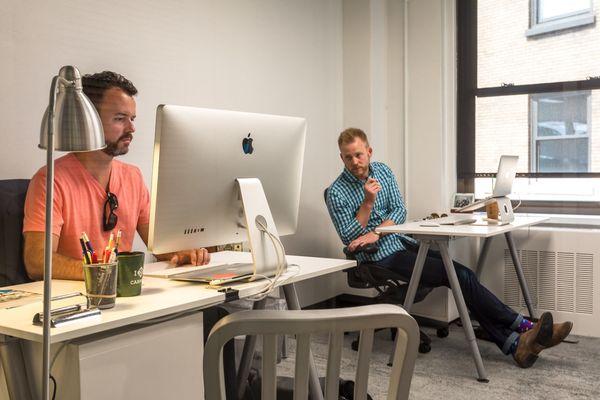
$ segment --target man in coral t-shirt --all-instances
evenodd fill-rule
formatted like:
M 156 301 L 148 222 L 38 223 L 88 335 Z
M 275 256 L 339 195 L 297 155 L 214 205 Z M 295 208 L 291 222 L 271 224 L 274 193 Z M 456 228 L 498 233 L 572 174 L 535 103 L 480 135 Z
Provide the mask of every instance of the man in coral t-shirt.
M 83 89 L 96 108 L 101 117 L 107 148 L 89 152 L 69 153 L 55 161 L 55 191 L 53 207 L 53 278 L 83 280 L 82 251 L 79 240 L 82 232 L 86 232 L 95 250 L 99 252 L 106 247 L 111 232 L 123 231 L 119 251 L 130 251 L 136 230 L 146 244 L 148 240 L 150 199 L 140 171 L 137 167 L 113 159 L 127 153 L 135 131 L 136 105 L 134 97 L 138 91 L 131 82 L 121 75 L 110 71 L 95 74 L 83 76 Z M 30 183 L 25 204 L 24 233 L 24 259 L 28 275 L 33 279 L 43 278 L 44 257 L 45 205 L 46 167 L 35 174 Z M 197 249 L 169 254 L 157 255 L 158 260 L 167 260 L 176 265 L 187 264 L 203 265 L 209 262 L 210 256 L 206 249 Z

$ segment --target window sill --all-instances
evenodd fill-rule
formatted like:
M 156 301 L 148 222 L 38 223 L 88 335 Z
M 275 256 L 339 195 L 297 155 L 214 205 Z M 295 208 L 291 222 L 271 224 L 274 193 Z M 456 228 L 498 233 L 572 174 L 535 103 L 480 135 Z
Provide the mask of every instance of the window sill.
M 546 217 L 550 219 L 531 228 L 539 227 L 544 228 L 560 228 L 583 229 L 600 229 L 600 215 L 585 215 L 565 214 L 543 213 L 528 213 L 515 211 L 516 216 L 517 215 L 536 217 Z M 473 214 L 479 217 L 486 217 L 486 212 L 476 212 Z
M 595 23 L 595 17 L 591 11 L 589 12 L 557 20 L 536 24 L 525 32 L 525 37 L 532 37 L 562 30 L 590 25 Z
M 540 216 L 549 217 L 549 220 L 536 226 L 547 228 L 561 228 L 584 229 L 600 229 L 600 215 L 573 215 L 567 214 L 561 215 L 553 214 L 529 213 L 530 216 Z

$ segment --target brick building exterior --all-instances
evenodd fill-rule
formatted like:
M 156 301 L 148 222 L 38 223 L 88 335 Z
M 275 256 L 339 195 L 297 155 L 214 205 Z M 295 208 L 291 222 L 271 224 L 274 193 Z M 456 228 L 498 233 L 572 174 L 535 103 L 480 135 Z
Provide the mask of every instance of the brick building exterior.
M 582 80 L 591 75 L 600 75 L 600 29 L 595 22 L 572 28 L 528 36 L 527 32 L 532 26 L 531 9 L 538 3 L 534 0 L 478 0 L 478 87 L 497 87 L 505 83 L 524 84 Z M 500 154 L 515 154 L 519 156 L 519 172 L 533 171 L 539 167 L 536 159 L 534 134 L 544 128 L 556 135 L 566 125 L 553 130 L 558 124 L 553 121 L 544 121 L 536 128 L 538 103 L 534 104 L 532 95 L 515 95 L 511 96 L 478 98 L 476 105 L 476 172 L 495 172 Z M 595 116 L 600 116 L 600 96 L 597 90 L 585 93 L 579 92 L 578 102 L 584 104 L 587 95 L 587 111 L 583 110 L 587 124 L 587 160 L 583 160 L 589 172 L 600 172 L 600 129 L 596 128 L 594 122 L 600 120 Z M 551 145 L 563 148 L 553 152 L 569 152 L 564 149 L 570 145 L 565 140 Z M 600 0 L 592 0 L 591 13 L 600 9 Z M 546 99 L 544 107 L 552 106 L 553 99 Z M 573 126 L 586 130 L 586 125 L 579 122 Z

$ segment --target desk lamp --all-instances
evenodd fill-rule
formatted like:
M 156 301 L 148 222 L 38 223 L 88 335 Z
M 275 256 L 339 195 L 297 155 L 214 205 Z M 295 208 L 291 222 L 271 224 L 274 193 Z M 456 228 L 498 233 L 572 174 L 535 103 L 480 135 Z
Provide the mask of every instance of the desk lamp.
M 58 75 L 53 78 L 50 90 L 49 103 L 44 115 L 42 122 L 39 148 L 47 150 L 47 162 L 45 220 L 44 280 L 43 313 L 43 353 L 42 400 L 49 400 L 50 350 L 50 317 L 52 264 L 52 225 L 54 166 L 53 151 L 88 151 L 97 150 L 105 147 L 105 140 L 101 121 L 97 111 L 91 102 L 83 92 L 80 72 L 75 66 L 64 66 L 60 70 Z

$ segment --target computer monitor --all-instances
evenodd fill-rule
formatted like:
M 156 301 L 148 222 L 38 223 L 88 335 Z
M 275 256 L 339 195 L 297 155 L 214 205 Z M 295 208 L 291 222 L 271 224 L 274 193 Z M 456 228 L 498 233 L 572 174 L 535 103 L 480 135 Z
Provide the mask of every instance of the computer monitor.
M 300 118 L 169 105 L 160 105 L 157 109 L 152 181 L 149 240 L 148 247 L 155 255 L 187 249 L 240 242 L 248 240 L 245 218 L 237 178 L 259 178 L 276 226 L 275 234 L 285 235 L 294 233 L 297 226 L 306 132 L 306 119 Z

